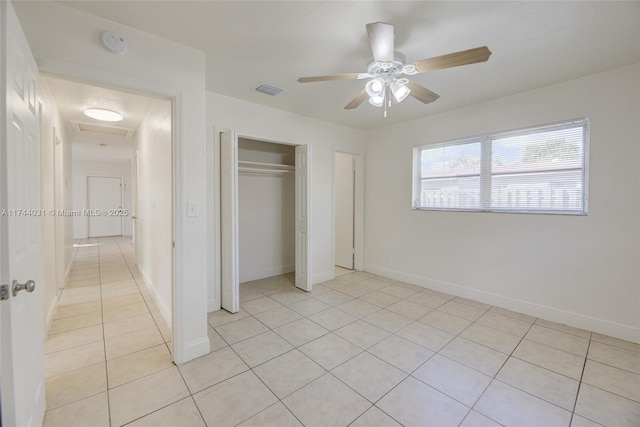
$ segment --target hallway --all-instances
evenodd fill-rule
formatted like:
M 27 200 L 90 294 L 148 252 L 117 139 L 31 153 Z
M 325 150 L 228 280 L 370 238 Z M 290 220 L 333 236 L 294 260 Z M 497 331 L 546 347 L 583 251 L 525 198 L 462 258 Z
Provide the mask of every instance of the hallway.
M 47 410 L 44 425 L 64 425 L 105 426 L 122 424 L 134 406 L 139 406 L 132 398 L 149 395 L 135 380 L 162 370 L 179 377 L 178 371 L 170 359 L 171 333 L 136 268 L 134 248 L 128 237 L 95 238 L 77 241 L 73 267 L 68 283 L 60 296 L 59 305 L 45 344 L 45 365 Z

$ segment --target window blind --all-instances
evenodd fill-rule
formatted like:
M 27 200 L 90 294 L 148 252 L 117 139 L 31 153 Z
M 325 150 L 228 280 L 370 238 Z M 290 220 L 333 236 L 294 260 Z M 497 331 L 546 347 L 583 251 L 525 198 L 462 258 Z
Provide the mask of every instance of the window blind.
M 435 209 L 586 214 L 586 172 L 588 141 L 588 119 L 582 119 L 563 123 L 494 134 L 472 139 L 419 146 L 414 149 L 414 209 Z

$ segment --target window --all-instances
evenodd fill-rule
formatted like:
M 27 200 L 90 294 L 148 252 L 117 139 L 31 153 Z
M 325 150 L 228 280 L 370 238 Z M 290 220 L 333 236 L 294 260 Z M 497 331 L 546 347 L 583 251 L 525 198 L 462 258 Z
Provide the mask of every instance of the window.
M 494 212 L 556 213 L 563 214 L 586 214 L 587 199 L 588 118 L 563 123 L 513 131 L 456 141 L 418 146 L 414 148 L 413 208 L 428 210 L 460 210 Z

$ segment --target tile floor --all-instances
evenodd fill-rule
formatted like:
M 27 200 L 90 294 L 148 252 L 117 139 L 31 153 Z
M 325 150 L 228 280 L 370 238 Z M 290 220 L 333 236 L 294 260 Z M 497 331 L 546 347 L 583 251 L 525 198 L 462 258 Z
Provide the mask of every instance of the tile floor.
M 352 270 L 338 266 L 335 266 L 334 269 L 334 275 L 337 277 L 354 272 L 354 270 Z
M 48 405 L 45 425 L 226 426 L 485 426 L 505 425 L 574 426 L 640 426 L 640 345 L 616 339 L 361 272 L 353 272 L 316 286 L 311 294 L 294 289 L 291 274 L 241 284 L 241 311 L 233 315 L 221 310 L 208 315 L 211 353 L 178 367 L 170 364 L 166 332 L 142 286 L 134 293 L 131 284 L 113 284 L 124 280 L 113 263 L 131 259 L 130 245 L 120 240 L 102 240 L 98 249 L 79 250 L 71 286 L 63 292 L 56 325 L 47 342 Z M 101 280 L 80 270 L 99 254 Z M 74 291 L 73 283 L 86 281 L 85 291 Z
M 158 393 L 166 396 L 164 402 L 160 397 L 138 396 L 132 399 L 139 382 L 157 377 L 157 386 L 167 382 L 171 387 L 170 378 L 181 377 L 171 359 L 171 333 L 136 268 L 133 247 L 129 238 L 102 238 L 78 240 L 73 266 L 68 283 L 60 296 L 59 305 L 46 341 L 44 358 L 45 368 L 47 409 L 44 426 L 106 426 L 124 423 L 145 398 L 166 404 L 175 402 L 174 397 L 188 396 L 186 385 L 174 390 L 170 387 Z

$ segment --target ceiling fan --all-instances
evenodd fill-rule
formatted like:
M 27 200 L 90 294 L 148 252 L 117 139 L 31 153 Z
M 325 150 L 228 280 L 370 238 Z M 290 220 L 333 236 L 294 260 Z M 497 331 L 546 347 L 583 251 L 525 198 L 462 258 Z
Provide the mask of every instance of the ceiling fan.
M 425 104 L 438 100 L 439 95 L 403 76 L 407 76 L 430 71 L 483 62 L 487 61 L 491 53 L 488 48 L 484 46 L 421 60 L 408 64 L 404 55 L 399 52 L 394 51 L 394 27 L 390 24 L 380 22 L 368 23 L 366 27 L 373 55 L 373 59 L 365 73 L 358 73 L 305 77 L 299 78 L 298 82 L 303 83 L 336 80 L 371 79 L 366 84 L 364 89 L 343 108 L 348 109 L 355 109 L 369 97 L 369 103 L 377 107 L 384 107 L 384 117 L 387 117 L 387 107 L 391 106 L 392 96 L 399 104 L 410 95 L 419 101 Z

